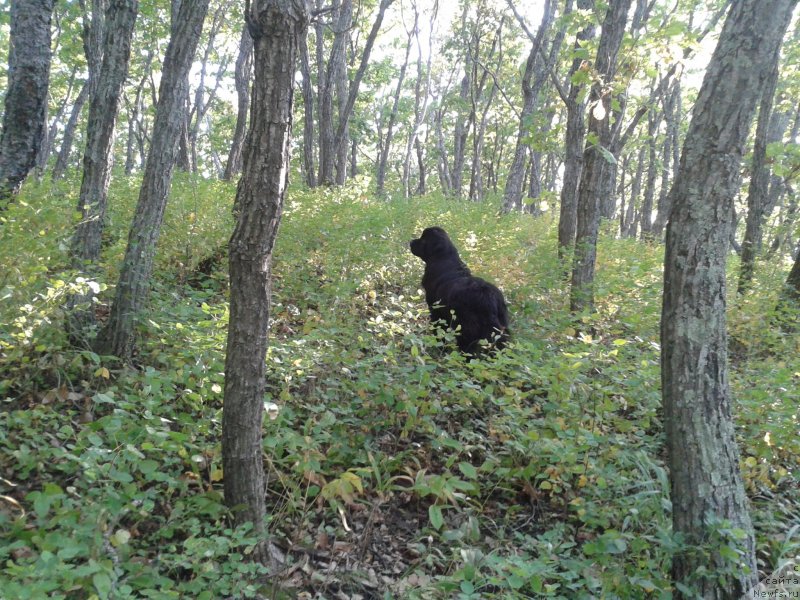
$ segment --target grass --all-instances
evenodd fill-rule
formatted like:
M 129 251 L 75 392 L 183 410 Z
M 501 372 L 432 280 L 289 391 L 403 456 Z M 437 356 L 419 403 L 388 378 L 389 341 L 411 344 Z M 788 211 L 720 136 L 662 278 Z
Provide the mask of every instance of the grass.
M 381 202 L 370 195 L 365 179 L 336 190 L 290 191 L 276 248 L 264 444 L 268 480 L 269 529 L 288 566 L 267 587 L 259 583 L 260 567 L 246 560 L 256 541 L 247 529 L 232 529 L 221 493 L 220 432 L 227 305 L 225 244 L 232 227 L 233 186 L 180 175 L 174 187 L 158 252 L 153 292 L 134 369 L 67 345 L 63 331 L 62 299 L 81 282 L 66 267 L 75 183 L 30 185 L 0 220 L 0 397 L 3 403 L 0 432 L 0 598 L 223 598 L 227 597 L 500 598 L 670 598 L 669 562 L 678 544 L 671 532 L 659 394 L 660 247 L 603 236 L 598 257 L 597 313 L 575 320 L 565 311 L 569 295 L 555 256 L 555 216 L 499 215 L 499 202 L 455 203 L 438 196 Z M 762 327 L 785 269 L 764 267 L 754 293 L 741 302 L 731 298 L 732 374 L 744 472 L 758 528 L 760 565 L 768 573 L 781 557 L 797 553 L 798 491 L 798 341 Z M 502 287 L 512 308 L 512 346 L 492 359 L 468 362 L 430 329 L 419 283 L 423 265 L 407 251 L 407 241 L 432 223 L 448 228 L 471 269 Z M 103 257 L 100 302 L 110 300 L 139 181 L 115 178 Z

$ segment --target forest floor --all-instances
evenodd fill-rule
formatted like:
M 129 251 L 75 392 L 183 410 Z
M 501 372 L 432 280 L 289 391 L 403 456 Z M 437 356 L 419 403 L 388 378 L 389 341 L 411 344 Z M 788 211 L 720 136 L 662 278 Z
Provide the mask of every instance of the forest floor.
M 264 441 L 270 534 L 286 565 L 268 587 L 258 583 L 261 568 L 246 559 L 256 540 L 245 528 L 233 529 L 222 498 L 220 436 L 227 305 L 225 244 L 232 228 L 233 185 L 180 176 L 173 189 L 159 248 L 152 298 L 133 366 L 67 344 L 62 310 L 67 294 L 91 284 L 69 271 L 67 251 L 77 183 L 29 185 L 0 222 L 0 598 L 274 598 L 668 598 L 670 556 L 681 544 L 672 534 L 660 401 L 659 336 L 662 247 L 603 235 L 598 256 L 597 313 L 572 317 L 566 309 L 568 289 L 555 256 L 555 209 L 536 217 L 498 214 L 496 203 L 456 203 L 435 197 L 377 202 L 359 181 L 341 190 L 291 191 L 276 247 Z M 755 291 L 742 300 L 730 297 L 731 377 L 744 476 L 757 529 L 759 565 L 764 574 L 800 550 L 800 431 L 800 342 L 766 325 L 787 266 L 762 263 Z M 420 284 L 423 264 L 408 251 L 408 241 L 429 224 L 447 228 L 472 271 L 503 288 L 512 312 L 513 344 L 495 356 L 469 361 L 430 328 Z M 97 317 L 105 318 L 138 189 L 138 180 L 115 179 L 98 287 Z M 722 522 L 704 550 L 733 555 L 737 532 Z

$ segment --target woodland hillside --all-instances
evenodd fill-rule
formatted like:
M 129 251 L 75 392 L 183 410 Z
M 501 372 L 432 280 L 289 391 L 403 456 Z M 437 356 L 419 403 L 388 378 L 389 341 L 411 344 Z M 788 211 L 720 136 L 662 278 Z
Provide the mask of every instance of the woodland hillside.
M 763 578 L 800 565 L 800 235 L 796 186 L 800 124 L 796 0 L 556 0 L 366 1 L 234 0 L 0 0 L 0 86 L 4 93 L 0 159 L 0 599 L 264 598 L 736 598 L 776 589 Z M 431 325 L 421 262 L 408 245 L 430 225 L 445 228 L 471 272 L 501 288 L 510 313 L 510 342 L 501 350 L 458 352 L 459 329 Z

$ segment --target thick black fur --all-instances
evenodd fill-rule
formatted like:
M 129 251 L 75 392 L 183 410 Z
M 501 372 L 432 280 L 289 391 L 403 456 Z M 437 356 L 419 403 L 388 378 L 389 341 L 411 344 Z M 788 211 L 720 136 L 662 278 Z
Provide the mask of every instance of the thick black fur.
M 509 339 L 508 321 L 509 316 L 502 292 L 495 286 L 478 277 L 474 277 L 460 258 L 456 248 L 445 231 L 439 227 L 430 227 L 425 229 L 420 237 L 410 242 L 410 251 L 426 263 L 422 283 L 433 322 L 443 321 L 449 328 L 456 330 L 456 338 L 460 351 L 471 354 L 480 351 L 480 341 L 485 340 L 497 348 L 502 348 Z

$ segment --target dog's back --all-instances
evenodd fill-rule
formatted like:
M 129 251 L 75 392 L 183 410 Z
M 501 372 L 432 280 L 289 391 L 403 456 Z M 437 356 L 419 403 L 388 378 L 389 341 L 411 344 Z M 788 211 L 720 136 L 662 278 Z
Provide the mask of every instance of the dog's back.
M 420 238 L 409 243 L 412 253 L 424 260 L 426 266 L 422 281 L 432 321 L 444 321 L 448 327 L 457 330 L 457 342 L 462 352 L 473 353 L 479 350 L 481 340 L 485 340 L 501 349 L 509 339 L 509 314 L 502 292 L 495 286 L 478 277 L 474 277 L 460 258 L 457 250 L 443 229 L 433 226 L 424 230 Z

